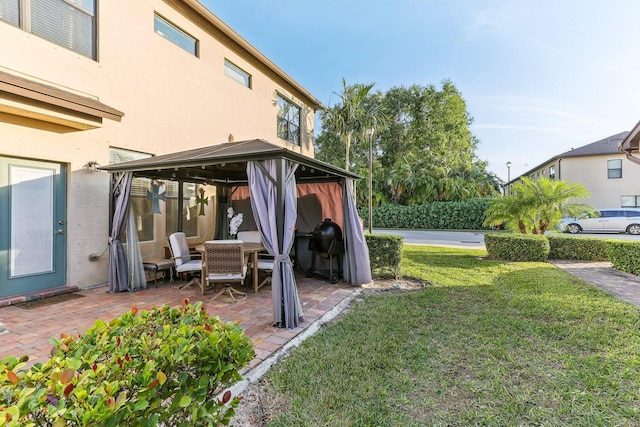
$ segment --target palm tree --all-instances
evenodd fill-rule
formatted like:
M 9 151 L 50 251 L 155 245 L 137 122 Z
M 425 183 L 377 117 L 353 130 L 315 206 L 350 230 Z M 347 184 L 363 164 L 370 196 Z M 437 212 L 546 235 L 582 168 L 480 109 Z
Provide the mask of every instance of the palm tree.
M 486 212 L 485 225 L 493 226 L 505 223 L 508 228 L 518 230 L 522 233 L 543 234 L 553 226 L 559 223 L 560 219 L 567 216 L 575 216 L 594 211 L 592 207 L 578 203 L 573 203 L 574 200 L 589 197 L 589 191 L 579 183 L 569 183 L 565 181 L 558 181 L 544 177 L 536 180 L 524 177 L 510 187 L 512 194 L 493 200 Z
M 504 196 L 492 200 L 485 213 L 485 220 L 484 225 L 495 227 L 504 225 L 508 230 L 516 230 L 523 234 L 526 234 L 528 228 L 526 223 L 525 225 L 525 214 L 521 201 L 512 196 Z
M 340 103 L 333 106 L 323 112 L 321 116 L 323 122 L 323 126 L 331 129 L 338 134 L 345 147 L 345 169 L 349 171 L 350 161 L 350 149 L 355 136 L 360 134 L 364 134 L 365 128 L 374 125 L 375 121 L 370 116 L 370 112 L 367 110 L 365 101 L 374 84 L 356 84 L 349 87 L 343 77 L 343 90 L 340 95 Z

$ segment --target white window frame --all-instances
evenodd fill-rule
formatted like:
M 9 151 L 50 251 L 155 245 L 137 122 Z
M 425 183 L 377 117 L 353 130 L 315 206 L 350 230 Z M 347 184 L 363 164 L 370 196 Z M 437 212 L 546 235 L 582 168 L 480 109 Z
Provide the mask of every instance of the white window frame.
M 198 57 L 198 51 L 199 43 L 198 39 L 194 37 L 158 13 L 154 13 L 154 32 L 194 56 Z M 159 25 L 164 27 L 165 31 L 158 27 Z
M 7 22 L 27 32 L 43 38 L 53 43 L 95 60 L 97 56 L 97 20 L 96 16 L 97 0 L 2 0 L 6 8 L 0 8 L 0 22 Z M 87 31 L 90 35 L 90 41 L 85 38 Z
M 252 88 L 252 76 L 241 68 L 225 58 L 224 65 L 224 74 L 244 86 L 248 88 Z

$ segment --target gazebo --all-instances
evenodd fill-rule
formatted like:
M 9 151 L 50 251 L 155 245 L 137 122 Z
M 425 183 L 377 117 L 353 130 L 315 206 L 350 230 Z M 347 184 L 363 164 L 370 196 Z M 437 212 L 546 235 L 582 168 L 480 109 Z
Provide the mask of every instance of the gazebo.
M 128 264 L 121 241 L 128 214 L 131 182 L 134 177 L 176 181 L 180 183 L 178 199 L 182 204 L 182 183 L 191 183 L 216 186 L 217 194 L 229 196 L 231 188 L 247 187 L 252 213 L 266 249 L 275 259 L 272 280 L 274 326 L 292 328 L 296 327 L 303 318 L 302 309 L 298 298 L 294 273 L 289 254 L 293 246 L 297 213 L 297 186 L 304 184 L 313 184 L 321 186 L 331 186 L 342 191 L 324 193 L 341 195 L 343 218 L 339 219 L 344 224 L 345 280 L 355 286 L 371 282 L 371 273 L 368 249 L 356 209 L 354 193 L 355 181 L 361 177 L 348 171 L 263 140 L 254 140 L 225 143 L 106 166 L 99 168 L 113 174 L 112 196 L 114 201 L 110 241 L 109 281 L 110 293 L 128 289 Z M 182 228 L 180 215 L 177 228 Z M 222 202 L 228 203 L 227 198 L 221 197 Z M 218 210 L 223 210 L 226 206 L 218 206 Z

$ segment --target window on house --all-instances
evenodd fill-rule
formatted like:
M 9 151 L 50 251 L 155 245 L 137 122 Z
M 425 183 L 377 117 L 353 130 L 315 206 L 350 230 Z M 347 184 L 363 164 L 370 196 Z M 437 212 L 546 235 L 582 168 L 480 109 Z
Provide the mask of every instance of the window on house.
M 147 197 L 148 192 L 152 192 L 152 183 L 150 179 L 146 178 L 133 178 L 130 196 L 131 209 L 133 209 L 134 219 L 138 233 L 138 238 L 140 242 L 147 241 L 152 241 L 154 238 L 153 226 L 154 222 L 153 213 L 153 199 Z M 110 164 L 114 164 L 151 157 L 150 154 L 115 148 L 110 148 Z
M 235 65 L 227 60 L 225 60 L 224 67 L 224 74 L 230 77 L 246 87 L 251 88 L 251 75 Z
M 627 195 L 625 196 L 621 196 L 621 207 L 640 207 L 640 195 Z
M 614 159 L 612 160 L 607 160 L 608 178 L 609 179 L 617 179 L 622 178 L 622 159 Z
M 26 31 L 37 35 L 59 45 L 91 58 L 96 59 L 96 0 L 0 0 L 0 19 L 8 22 Z
M 300 145 L 300 108 L 282 97 L 278 95 L 277 102 L 277 136 L 296 145 Z
M 556 175 L 555 165 L 551 165 L 549 168 L 549 178 L 551 179 L 555 179 Z
M 197 225 L 198 206 L 196 202 L 197 190 L 196 184 L 188 183 L 184 183 L 183 194 L 183 208 L 182 212 L 183 230 L 187 237 L 197 236 L 198 232 Z M 167 236 L 178 231 L 178 200 L 179 183 L 172 181 L 167 182 L 166 199 L 166 232 Z
M 198 41 L 181 29 L 160 16 L 154 13 L 154 31 L 161 36 L 195 56 L 197 56 Z

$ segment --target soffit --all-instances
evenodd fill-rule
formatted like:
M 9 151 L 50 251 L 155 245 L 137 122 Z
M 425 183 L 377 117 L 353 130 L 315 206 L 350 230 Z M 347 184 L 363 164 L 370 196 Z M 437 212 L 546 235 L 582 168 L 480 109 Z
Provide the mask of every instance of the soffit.
M 640 143 L 640 122 L 638 122 L 633 129 L 629 133 L 624 140 L 620 142 L 619 146 L 621 150 L 630 153 L 634 151 L 638 151 Z
M 120 122 L 124 113 L 93 98 L 77 94 L 66 90 L 2 71 L 0 71 L 0 109 L 5 112 L 21 116 L 34 118 L 79 129 L 88 129 L 101 126 L 102 117 Z

